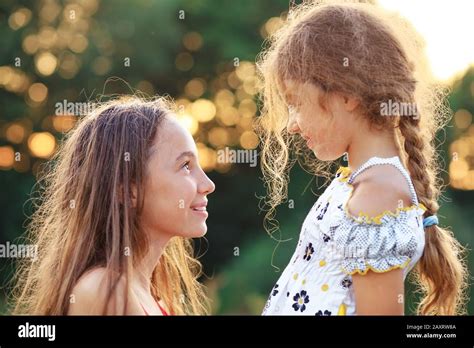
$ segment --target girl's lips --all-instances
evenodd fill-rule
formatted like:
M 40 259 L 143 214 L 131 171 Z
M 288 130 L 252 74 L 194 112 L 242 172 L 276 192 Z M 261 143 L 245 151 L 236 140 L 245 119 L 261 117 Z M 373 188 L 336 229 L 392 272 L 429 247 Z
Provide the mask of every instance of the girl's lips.
M 205 206 L 204 209 L 192 209 L 192 212 L 195 214 L 199 215 L 203 217 L 208 217 L 208 213 L 205 209 Z
M 208 216 L 208 213 L 206 209 L 207 206 L 207 202 L 202 202 L 204 203 L 197 204 L 190 207 L 193 212 L 199 215 L 206 217 Z

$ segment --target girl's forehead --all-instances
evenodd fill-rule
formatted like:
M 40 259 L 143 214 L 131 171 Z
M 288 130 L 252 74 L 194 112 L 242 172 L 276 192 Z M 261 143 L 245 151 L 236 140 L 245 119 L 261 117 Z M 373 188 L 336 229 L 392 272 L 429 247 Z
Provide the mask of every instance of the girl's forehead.
M 153 147 L 156 152 L 163 156 L 164 154 L 172 156 L 178 152 L 189 151 L 195 151 L 195 147 L 194 140 L 189 132 L 179 121 L 174 115 L 167 115 L 158 130 Z

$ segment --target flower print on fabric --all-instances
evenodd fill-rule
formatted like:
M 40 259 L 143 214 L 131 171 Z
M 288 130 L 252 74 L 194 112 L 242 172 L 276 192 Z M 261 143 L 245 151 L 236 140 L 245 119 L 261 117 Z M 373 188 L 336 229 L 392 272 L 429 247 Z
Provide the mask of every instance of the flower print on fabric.
M 303 258 L 304 260 L 308 261 L 310 260 L 312 255 L 314 252 L 314 248 L 312 243 L 309 243 L 306 247 L 305 252 Z
M 303 290 L 300 292 L 295 294 L 295 297 L 294 295 L 293 299 L 295 302 L 292 307 L 295 311 L 299 311 L 304 312 L 306 309 L 306 304 L 310 303 L 309 302 L 309 296 L 305 290 Z

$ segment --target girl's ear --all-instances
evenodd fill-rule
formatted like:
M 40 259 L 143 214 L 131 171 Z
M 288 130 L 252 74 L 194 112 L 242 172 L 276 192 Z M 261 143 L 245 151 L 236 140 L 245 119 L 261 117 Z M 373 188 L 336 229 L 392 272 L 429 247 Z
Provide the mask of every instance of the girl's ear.
M 354 96 L 343 95 L 342 97 L 344 102 L 344 106 L 346 110 L 346 111 L 351 112 L 353 111 L 359 106 L 360 102 L 357 98 L 353 97 Z
M 131 203 L 133 208 L 136 208 L 137 202 L 137 188 L 135 183 L 131 183 L 131 198 L 130 196 Z M 123 187 L 121 184 L 118 191 L 118 198 L 120 203 L 123 204 L 124 200 L 123 199 Z

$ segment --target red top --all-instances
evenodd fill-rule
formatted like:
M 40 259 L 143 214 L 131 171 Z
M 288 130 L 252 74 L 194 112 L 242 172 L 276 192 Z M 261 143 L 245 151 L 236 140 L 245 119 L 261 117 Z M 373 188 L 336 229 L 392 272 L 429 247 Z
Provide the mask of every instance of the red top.
M 168 313 L 163 309 L 159 303 L 158 301 L 157 303 L 161 311 L 163 316 L 168 316 Z M 141 303 L 139 304 L 143 307 L 142 308 L 147 316 L 149 315 L 148 313 Z

